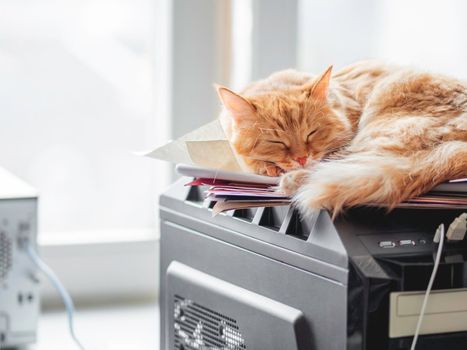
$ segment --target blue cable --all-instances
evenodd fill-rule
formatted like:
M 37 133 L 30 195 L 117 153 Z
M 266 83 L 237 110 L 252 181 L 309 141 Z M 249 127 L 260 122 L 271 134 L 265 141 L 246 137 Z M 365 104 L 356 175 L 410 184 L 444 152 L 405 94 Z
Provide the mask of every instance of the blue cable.
M 77 337 L 74 330 L 74 323 L 73 319 L 75 310 L 73 301 L 71 297 L 54 272 L 38 255 L 32 244 L 27 244 L 26 251 L 28 255 L 31 260 L 47 277 L 52 284 L 56 289 L 60 295 L 64 303 L 67 312 L 69 331 L 72 338 L 77 346 L 81 350 L 85 350 L 84 346 L 81 343 Z

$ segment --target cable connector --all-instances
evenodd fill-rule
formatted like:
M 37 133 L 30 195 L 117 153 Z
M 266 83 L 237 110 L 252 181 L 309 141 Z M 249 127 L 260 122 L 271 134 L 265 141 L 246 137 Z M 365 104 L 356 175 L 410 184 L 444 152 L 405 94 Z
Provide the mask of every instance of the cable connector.
M 441 235 L 444 235 L 444 225 L 439 225 L 437 229 L 433 238 L 433 242 L 435 243 L 439 243 L 441 239 Z
M 462 241 L 465 237 L 467 229 L 467 212 L 465 212 L 453 220 L 449 227 L 446 235 L 448 240 L 451 241 Z

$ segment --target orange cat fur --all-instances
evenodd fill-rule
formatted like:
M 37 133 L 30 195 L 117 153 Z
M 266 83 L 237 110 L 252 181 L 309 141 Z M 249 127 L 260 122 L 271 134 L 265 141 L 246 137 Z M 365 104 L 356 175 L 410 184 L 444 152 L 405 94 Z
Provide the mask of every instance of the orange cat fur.
M 341 208 L 368 203 L 382 204 L 392 207 L 404 200 L 418 195 L 447 180 L 467 176 L 467 84 L 452 78 L 372 61 L 357 63 L 341 70 L 331 77 L 331 67 L 318 78 L 291 70 L 276 73 L 264 80 L 253 83 L 239 94 L 218 86 L 218 94 L 225 108 L 220 117 L 233 148 L 251 171 L 272 176 L 285 172 L 282 176 L 280 188 L 294 197 L 295 203 L 305 211 L 316 208 L 328 208 L 337 213 Z

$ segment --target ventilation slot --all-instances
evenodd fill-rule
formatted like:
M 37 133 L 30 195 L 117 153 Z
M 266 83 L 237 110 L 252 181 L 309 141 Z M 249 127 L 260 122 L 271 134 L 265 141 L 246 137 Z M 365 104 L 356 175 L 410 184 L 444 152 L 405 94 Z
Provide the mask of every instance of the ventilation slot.
M 206 188 L 206 186 L 191 186 L 188 193 L 186 200 L 187 201 L 201 207 L 202 205 L 203 207 L 204 198 L 204 194 L 203 194 Z
M 293 212 L 288 223 L 285 231 L 286 235 L 292 236 L 303 240 L 307 240 L 309 236 L 312 229 L 312 225 L 311 225 L 309 220 L 303 220 L 300 216 L 299 212 L 297 210 L 293 210 Z
M 249 222 L 252 222 L 255 215 L 257 211 L 257 208 L 246 208 L 244 209 L 239 209 L 234 211 L 233 217 Z
M 174 300 L 174 339 L 175 349 L 180 350 L 198 350 L 202 349 L 223 350 L 242 350 L 247 349 L 244 339 L 240 331 L 236 320 L 203 306 L 188 299 L 175 295 Z
M 276 207 L 268 207 L 264 208 L 263 214 L 259 222 L 259 225 L 270 229 L 275 231 L 279 231 L 286 216 L 290 206 L 278 206 Z
M 9 272 L 11 268 L 12 258 L 12 244 L 10 239 L 7 233 L 3 231 L 0 231 L 0 281 L 4 281 L 6 279 Z

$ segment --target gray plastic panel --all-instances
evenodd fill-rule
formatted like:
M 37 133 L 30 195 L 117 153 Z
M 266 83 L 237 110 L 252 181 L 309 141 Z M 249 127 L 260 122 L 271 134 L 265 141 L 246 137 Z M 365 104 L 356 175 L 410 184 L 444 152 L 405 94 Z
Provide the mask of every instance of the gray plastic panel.
M 175 310 L 168 313 L 169 337 L 169 347 L 176 349 L 182 347 L 186 349 L 213 346 L 222 349 L 278 349 L 301 350 L 310 349 L 310 334 L 306 334 L 306 324 L 302 312 L 296 309 L 204 273 L 173 260 L 167 270 L 167 287 L 166 302 L 169 310 Z
M 183 178 L 173 185 L 160 199 L 161 218 L 192 228 L 242 247 L 256 251 L 273 258 L 285 261 L 291 264 L 339 281 L 345 284 L 347 279 L 348 257 L 346 251 L 327 211 L 317 211 L 314 215 L 304 218 L 297 217 L 297 212 L 290 207 L 258 208 L 253 215 L 251 211 L 242 216 L 235 212 L 231 212 L 212 217 L 212 213 L 198 189 L 182 186 L 191 179 Z
M 290 265 L 280 260 L 273 259 L 250 250 L 227 243 L 206 234 L 163 219 L 161 226 L 161 350 L 174 350 L 169 347 L 171 317 L 166 302 L 170 296 L 168 290 L 167 271 L 171 263 L 176 261 L 215 278 L 301 311 L 306 319 L 311 337 L 311 349 L 322 350 L 341 350 L 346 348 L 347 304 L 346 285 Z M 244 335 L 246 339 L 254 329 L 247 329 Z M 204 226 L 209 230 L 215 226 Z M 244 318 L 252 315 L 245 313 Z M 319 333 L 319 338 L 313 335 Z M 291 255 L 296 255 L 292 252 L 287 253 Z M 177 221 L 180 217 L 174 216 Z M 286 256 L 285 252 L 281 255 Z

